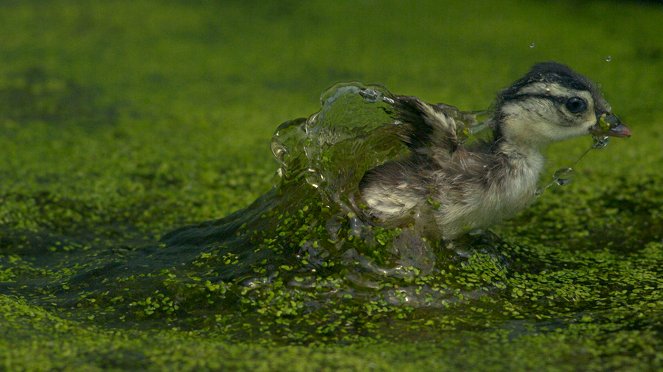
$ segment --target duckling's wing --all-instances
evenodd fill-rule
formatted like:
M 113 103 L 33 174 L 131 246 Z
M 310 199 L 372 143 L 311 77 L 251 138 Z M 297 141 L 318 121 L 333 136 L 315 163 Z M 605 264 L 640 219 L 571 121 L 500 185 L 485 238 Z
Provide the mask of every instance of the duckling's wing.
M 396 118 L 404 124 L 405 129 L 402 135 L 402 139 L 412 151 L 419 153 L 427 153 L 434 149 L 436 153 L 447 150 L 449 154 L 454 153 L 467 136 L 469 127 L 472 123 L 466 122 L 472 119 L 453 106 L 441 104 L 432 105 L 422 101 L 415 97 L 405 96 L 395 96 L 393 105 L 396 110 Z

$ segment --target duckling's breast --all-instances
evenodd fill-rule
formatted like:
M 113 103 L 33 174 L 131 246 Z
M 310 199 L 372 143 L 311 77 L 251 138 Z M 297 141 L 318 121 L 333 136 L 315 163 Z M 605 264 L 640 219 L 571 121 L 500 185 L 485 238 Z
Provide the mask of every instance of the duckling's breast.
M 458 235 L 473 229 L 484 228 L 491 226 L 513 216 L 531 204 L 535 198 L 540 173 L 543 167 L 543 156 L 531 153 L 528 157 L 518 157 L 501 162 L 496 162 L 497 165 L 488 168 L 483 176 L 471 182 L 466 182 L 463 188 L 457 187 L 451 190 L 439 189 L 439 196 L 441 207 L 434 214 L 437 223 L 441 233 L 446 239 L 452 239 Z

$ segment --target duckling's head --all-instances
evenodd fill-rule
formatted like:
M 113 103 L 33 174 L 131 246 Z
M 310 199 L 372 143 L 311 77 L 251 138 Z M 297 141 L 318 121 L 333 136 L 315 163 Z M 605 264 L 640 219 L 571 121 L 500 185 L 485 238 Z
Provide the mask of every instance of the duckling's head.
M 528 73 L 498 95 L 495 118 L 495 129 L 497 137 L 506 141 L 523 146 L 540 147 L 555 141 L 592 133 L 624 137 L 630 136 L 630 132 L 611 111 L 611 107 L 601 94 L 595 84 L 585 77 L 573 71 L 567 66 L 554 62 L 545 62 L 534 65 Z

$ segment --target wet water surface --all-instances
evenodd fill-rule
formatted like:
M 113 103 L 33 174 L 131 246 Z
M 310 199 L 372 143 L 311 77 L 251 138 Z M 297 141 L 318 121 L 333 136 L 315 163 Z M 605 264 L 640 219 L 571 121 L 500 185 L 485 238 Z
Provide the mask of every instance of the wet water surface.
M 500 2 L 497 13 L 492 3 L 422 1 L 340 2 L 321 1 L 268 3 L 136 0 L 107 2 L 3 2 L 0 19 L 0 370 L 176 369 L 181 370 L 578 370 L 660 370 L 663 365 L 663 188 L 661 138 L 662 12 L 656 2 Z M 564 62 L 595 80 L 635 135 L 630 140 L 607 143 L 601 136 L 580 138 L 551 146 L 536 202 L 514 218 L 485 231 L 475 231 L 452 242 L 430 240 L 417 224 L 387 228 L 366 217 L 356 189 L 365 171 L 410 151 L 398 138 L 403 129 L 394 116 L 391 93 L 379 85 L 341 84 L 323 93 L 319 106 L 315 96 L 328 83 L 358 79 L 381 82 L 399 92 L 457 105 L 463 109 L 486 108 L 497 91 L 534 63 L 549 60 Z M 455 117 L 464 123 L 467 143 L 491 135 L 484 112 L 469 112 Z M 600 129 L 609 130 L 615 121 L 606 117 Z M 288 118 L 309 113 L 313 116 L 277 124 Z
M 241 339 L 264 339 L 303 343 L 373 337 L 422 339 L 443 337 L 448 330 L 504 329 L 515 336 L 568 327 L 589 314 L 601 314 L 611 301 L 607 296 L 616 283 L 600 289 L 591 284 L 600 279 L 600 263 L 588 265 L 541 250 L 538 244 L 525 245 L 506 242 L 489 231 L 477 231 L 451 242 L 429 240 L 415 225 L 385 229 L 364 215 L 358 193 L 359 182 L 366 171 L 408 152 L 401 142 L 402 123 L 394 117 L 392 94 L 382 87 L 339 83 L 321 96 L 321 110 L 308 118 L 290 120 L 277 128 L 270 146 L 279 166 L 274 187 L 249 206 L 224 218 L 167 232 L 158 242 L 120 228 L 121 234 L 101 238 L 85 234 L 75 237 L 30 234 L 8 231 L 4 238 L 8 245 L 25 247 L 9 264 L 14 273 L 24 271 L 2 286 L 4 291 L 28 298 L 33 303 L 65 313 L 71 319 L 100 322 L 113 327 L 160 328 L 166 321 L 171 327 L 210 332 L 222 331 L 225 336 Z M 458 120 L 466 126 L 467 142 L 485 135 L 484 113 L 459 113 Z M 564 185 L 571 182 L 574 170 L 569 167 L 555 171 L 553 184 Z M 591 148 L 604 148 L 608 141 L 598 136 Z

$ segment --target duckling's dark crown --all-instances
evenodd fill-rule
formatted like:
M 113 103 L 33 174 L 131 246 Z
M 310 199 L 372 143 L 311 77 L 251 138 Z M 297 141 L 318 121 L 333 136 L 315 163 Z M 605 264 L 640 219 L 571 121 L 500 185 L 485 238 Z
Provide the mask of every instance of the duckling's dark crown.
M 526 75 L 501 92 L 498 97 L 498 106 L 507 101 L 515 99 L 522 99 L 524 96 L 518 93 L 522 88 L 528 85 L 541 82 L 546 83 L 555 83 L 570 89 L 589 91 L 594 98 L 600 96 L 597 88 L 593 82 L 572 70 L 568 66 L 555 62 L 544 62 L 534 65 Z

